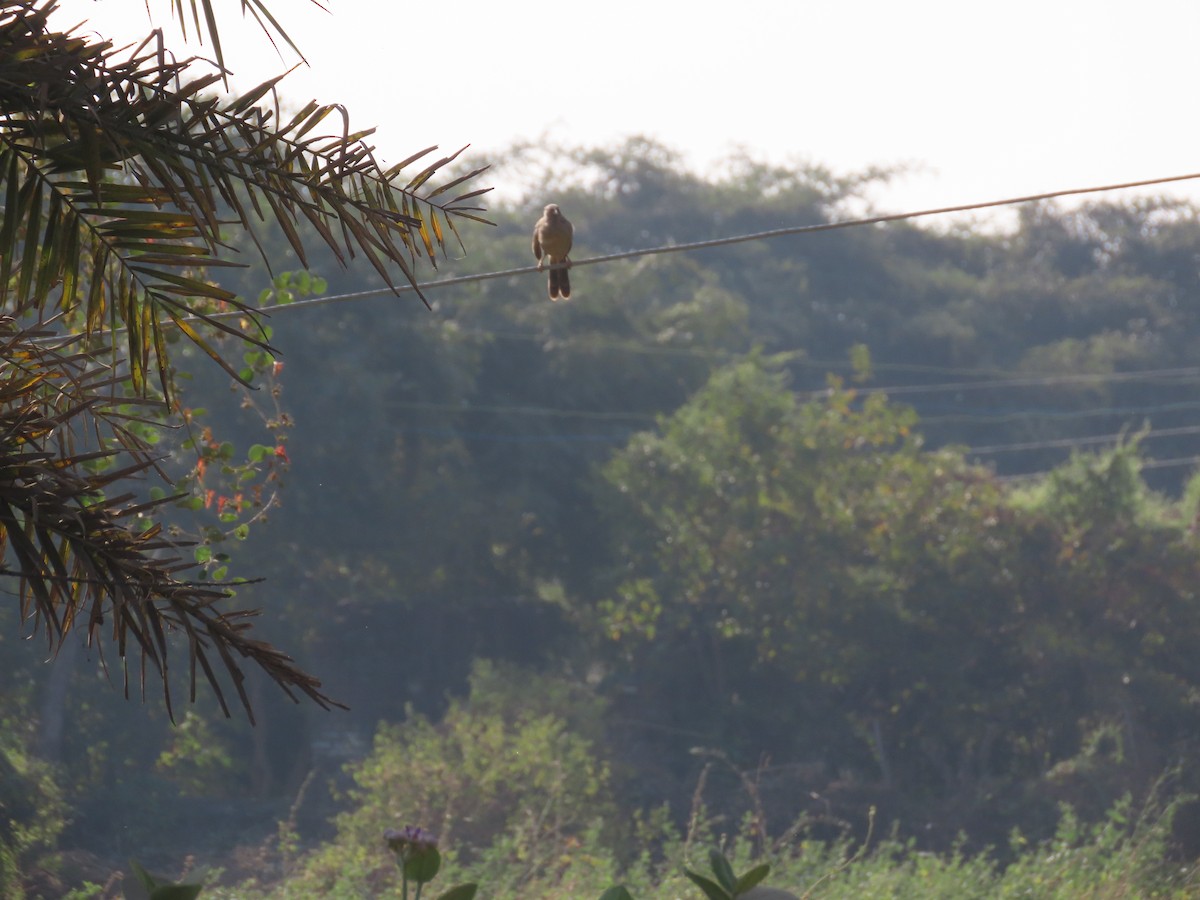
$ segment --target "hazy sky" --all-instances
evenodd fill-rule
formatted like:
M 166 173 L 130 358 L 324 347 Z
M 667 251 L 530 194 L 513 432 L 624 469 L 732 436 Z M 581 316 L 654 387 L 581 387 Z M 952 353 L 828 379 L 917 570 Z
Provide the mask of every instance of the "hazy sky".
M 445 3 L 386 0 L 326 0 L 329 14 L 301 0 L 268 0 L 311 64 L 283 81 L 282 93 L 299 105 L 311 99 L 346 104 L 354 127 L 376 126 L 380 158 L 391 163 L 433 142 L 448 150 L 469 142 L 480 159 L 517 141 L 549 133 L 566 144 L 601 145 L 631 134 L 647 134 L 680 151 L 700 171 L 710 171 L 735 146 L 772 162 L 810 161 L 846 174 L 871 165 L 914 164 L 922 169 L 874 196 L 882 208 L 893 211 L 1200 171 L 1200 126 L 1195 97 L 1200 81 L 1200 5 L 1192 0 L 1011 0 L 1003 5 L 935 0 L 739 0 L 725 3 L 615 0 L 590 3 L 466 0 Z M 236 0 L 217 0 L 225 10 L 223 40 L 236 87 L 250 87 L 288 67 L 295 58 L 281 59 L 254 24 L 243 24 Z M 145 0 L 61 0 L 60 26 L 86 18 L 98 33 L 126 40 L 145 35 L 149 25 Z M 156 24 L 169 24 L 169 0 L 148 0 Z M 1175 191 L 1200 201 L 1200 181 Z

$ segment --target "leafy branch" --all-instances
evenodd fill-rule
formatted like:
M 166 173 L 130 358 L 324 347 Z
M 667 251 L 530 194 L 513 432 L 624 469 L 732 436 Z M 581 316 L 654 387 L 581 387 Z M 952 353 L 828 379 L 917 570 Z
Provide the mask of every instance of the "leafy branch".
M 247 237 L 267 259 L 256 230 L 269 223 L 279 227 L 301 262 L 307 265 L 310 243 L 324 244 L 342 263 L 361 255 L 393 289 L 393 271 L 416 288 L 414 267 L 422 257 L 435 265 L 459 219 L 484 222 L 476 199 L 487 189 L 466 189 L 482 169 L 433 183 L 459 153 L 431 160 L 432 146 L 386 169 L 365 141 L 372 131 L 352 132 L 343 106 L 310 103 L 283 121 L 275 78 L 240 96 L 222 98 L 211 93 L 226 76 L 211 0 L 190 0 L 194 27 L 216 46 L 217 64 L 170 56 L 158 31 L 130 50 L 51 26 L 57 0 L 0 0 L 0 551 L 15 565 L 0 572 L 18 579 L 22 619 L 34 622 L 55 651 L 74 627 L 82 627 L 90 644 L 107 634 L 122 662 L 128 691 L 128 653 L 139 655 L 143 693 L 147 669 L 158 673 L 171 711 L 168 648 L 174 634 L 187 644 L 191 695 L 201 672 L 229 715 L 219 670 L 224 670 L 249 715 L 242 660 L 258 665 L 288 693 L 335 705 L 287 655 L 249 636 L 252 610 L 218 610 L 231 595 L 227 585 L 188 579 L 197 558 L 155 514 L 180 496 L 129 489 L 151 470 L 165 477 L 151 439 L 156 429 L 180 415 L 168 352 L 174 328 L 245 386 L 254 375 L 229 364 L 210 331 L 269 350 L 269 333 L 249 306 L 202 275 L 210 267 L 235 265 L 236 237 Z M 292 44 L 261 0 L 241 4 L 268 33 Z M 216 313 L 231 309 L 247 314 L 232 325 Z M 172 13 L 186 21 L 184 0 L 172 0 Z M 322 122 L 341 120 L 333 135 L 320 134 Z
M 276 77 L 240 96 L 222 100 L 205 92 L 222 78 L 218 71 L 191 76 L 199 60 L 173 61 L 152 34 L 124 60 L 114 61 L 112 44 L 50 29 L 55 0 L 0 1 L 0 174 L 7 186 L 0 232 L 0 301 L 12 290 L 44 309 L 56 288 L 61 309 L 85 302 L 87 333 L 124 327 L 131 375 L 141 390 L 152 358 L 157 357 L 161 386 L 167 391 L 161 318 L 165 317 L 222 366 L 221 354 L 183 317 L 192 316 L 222 331 L 236 331 L 191 303 L 199 297 L 239 305 L 234 295 L 183 270 L 231 263 L 223 229 L 232 224 L 263 252 L 255 231 L 267 219 L 279 225 L 301 262 L 307 265 L 307 250 L 297 225 L 306 221 L 341 262 L 362 254 L 389 286 L 395 286 L 389 264 L 415 287 L 414 262 L 423 254 L 434 266 L 449 230 L 459 241 L 455 218 L 483 221 L 474 202 L 485 190 L 472 190 L 446 200 L 443 196 L 483 172 L 479 168 L 427 190 L 432 178 L 462 152 L 437 158 L 400 185 L 401 172 L 437 149 L 430 147 L 385 170 L 365 140 L 373 131 L 352 132 L 343 106 L 311 102 L 281 125 Z M 316 128 L 335 112 L 343 119 L 339 135 L 314 135 Z M 93 275 L 85 298 L 80 268 L 89 259 Z M 257 105 L 270 95 L 273 110 Z M 240 330 L 243 339 L 262 340 Z

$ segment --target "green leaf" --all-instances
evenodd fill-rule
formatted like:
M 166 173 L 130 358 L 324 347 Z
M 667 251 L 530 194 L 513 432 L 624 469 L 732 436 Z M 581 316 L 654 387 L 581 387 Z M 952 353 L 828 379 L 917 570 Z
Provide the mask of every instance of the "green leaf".
M 271 456 L 274 452 L 273 448 L 260 444 L 253 444 L 249 449 L 247 453 L 247 457 L 249 461 L 255 463 L 260 462 L 265 458 Z
M 234 529 L 233 536 L 239 540 L 245 540 L 249 534 L 249 527 L 247 524 L 243 524 Z
M 684 868 L 685 875 L 703 891 L 709 900 L 733 900 L 731 894 L 721 886 L 704 876 Z
M 153 876 L 135 860 L 130 860 L 130 867 L 147 894 L 151 891 L 155 890 L 159 885 L 157 879 Z
M 752 868 L 740 876 L 737 880 L 732 892 L 735 898 L 740 896 L 764 880 L 770 871 L 770 865 L 766 863 L 762 863 Z
M 602 894 L 599 900 L 633 900 L 632 896 L 626 888 L 622 885 L 618 885 L 610 888 Z
M 174 884 L 161 881 L 149 873 L 135 861 L 131 860 L 130 865 L 137 880 L 128 879 L 123 886 L 123 893 L 127 900 L 194 900 L 201 893 L 203 886 L 196 884 Z
M 402 864 L 405 877 L 421 884 L 431 881 L 437 875 L 441 865 L 441 859 L 440 852 L 434 847 L 427 847 L 416 853 Z
M 199 545 L 194 550 L 194 557 L 197 563 L 202 565 L 208 563 L 212 557 L 212 551 L 210 547 L 206 545 Z
M 477 884 L 473 883 L 463 883 L 447 890 L 438 897 L 437 900 L 473 900 L 478 888 Z
M 730 893 L 734 892 L 737 879 L 727 858 L 718 849 L 712 849 L 709 853 L 710 866 L 717 880 L 724 889 Z
M 150 900 L 194 900 L 201 893 L 203 886 L 196 884 L 173 884 L 160 886 L 150 893 Z

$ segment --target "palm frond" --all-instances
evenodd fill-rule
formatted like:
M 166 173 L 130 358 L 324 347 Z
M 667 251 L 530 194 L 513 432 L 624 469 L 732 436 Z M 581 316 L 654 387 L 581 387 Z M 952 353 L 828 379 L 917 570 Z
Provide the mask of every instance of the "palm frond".
M 304 265 L 313 239 L 328 247 L 341 262 L 364 256 L 392 288 L 398 278 L 416 286 L 415 267 L 422 257 L 434 265 L 457 218 L 480 221 L 476 189 L 446 201 L 449 190 L 477 178 L 481 169 L 434 187 L 434 178 L 460 154 L 448 155 L 405 175 L 432 147 L 386 170 L 376 159 L 367 131 L 354 132 L 342 106 L 310 103 L 283 122 L 274 78 L 238 97 L 222 99 L 210 93 L 226 76 L 212 0 L 170 0 L 173 13 L 214 45 L 218 65 L 168 55 L 157 32 L 129 51 L 51 26 L 57 0 L 0 0 L 0 575 L 17 579 L 23 619 L 32 620 L 54 651 L 72 630 L 82 625 L 90 643 L 110 639 L 127 675 L 131 656 L 140 662 L 141 679 L 157 671 L 171 708 L 168 654 L 172 634 L 187 642 L 192 693 L 203 675 L 228 715 L 224 684 L 231 683 L 251 719 L 242 662 L 255 663 L 291 695 L 304 694 L 323 706 L 335 705 L 287 655 L 250 636 L 251 610 L 223 611 L 231 592 L 223 586 L 186 579 L 195 565 L 148 515 L 173 498 L 142 500 L 128 486 L 160 465 L 151 448 L 138 437 L 128 405 L 172 401 L 165 331 L 176 328 L 237 379 L 210 338 L 212 329 L 266 347 L 266 330 L 236 297 L 201 275 L 213 266 L 236 265 L 234 232 L 262 250 L 258 229 L 276 223 Z M 274 37 L 292 43 L 261 0 L 242 0 L 242 9 Z M 231 308 L 247 313 L 238 327 L 216 314 Z
M 210 0 L 190 0 L 191 18 L 195 32 L 202 40 L 206 38 L 212 44 L 218 65 L 224 70 L 224 59 L 216 13 Z M 241 0 L 242 17 L 248 15 L 255 20 L 272 44 L 276 46 L 276 38 L 283 41 L 303 60 L 302 53 L 264 3 L 260 0 Z M 171 0 L 172 9 L 186 36 L 188 19 L 182 0 Z M 318 0 L 310 0 L 313 5 L 328 12 Z
M 7 189 L 0 227 L 0 302 L 12 291 L 43 309 L 54 302 L 64 309 L 84 301 L 88 332 L 125 329 L 125 348 L 137 386 L 145 391 L 148 374 L 157 367 L 161 389 L 169 389 L 159 348 L 164 321 L 176 322 L 185 314 L 213 326 L 212 310 L 238 306 L 235 296 L 189 273 L 211 266 L 234 264 L 227 231 L 247 232 L 258 246 L 256 231 L 269 221 L 278 224 L 302 264 L 308 265 L 308 249 L 298 226 L 305 221 L 341 261 L 365 256 L 387 285 L 396 287 L 395 271 L 415 288 L 418 258 L 436 265 L 448 229 L 457 236 L 452 216 L 476 220 L 478 190 L 447 201 L 440 198 L 448 189 L 480 176 L 480 168 L 432 188 L 431 179 L 462 152 L 437 158 L 401 184 L 404 166 L 428 155 L 429 149 L 390 169 L 382 168 L 366 140 L 371 131 L 352 132 L 343 107 L 310 103 L 285 122 L 280 122 L 275 78 L 238 97 L 222 100 L 208 94 L 220 73 L 195 74 L 197 60 L 174 61 L 150 38 L 118 62 L 110 44 L 52 30 L 48 21 L 55 0 L 0 0 L 0 173 Z M 340 133 L 322 136 L 316 130 L 332 116 L 341 121 Z M 83 299 L 84 265 L 89 261 L 91 288 Z M 199 0 L 208 22 L 208 0 Z M 273 97 L 275 109 L 258 105 Z
M 218 669 L 223 669 L 253 722 L 239 657 L 259 666 L 293 698 L 300 692 L 325 707 L 337 705 L 320 691 L 320 682 L 298 668 L 287 655 L 248 635 L 249 610 L 221 611 L 217 606 L 231 595 L 226 587 L 179 578 L 195 564 L 180 555 L 181 545 L 165 537 L 159 523 L 144 528 L 148 515 L 176 498 L 141 501 L 131 492 L 108 494 L 134 481 L 155 463 L 144 448 L 128 464 L 102 471 L 89 471 L 89 464 L 118 456 L 110 450 L 75 451 L 73 427 L 83 411 L 105 417 L 114 402 L 108 390 L 112 376 L 87 353 L 64 352 L 65 348 L 38 340 L 40 334 L 16 327 L 11 321 L 0 326 L 0 467 L 0 554 L 14 561 L 15 568 L 0 567 L 0 574 L 20 579 L 23 617 L 36 623 L 53 651 L 73 628 L 82 626 L 90 644 L 112 640 L 122 661 L 139 656 L 143 683 L 148 669 L 159 674 L 168 711 L 173 711 L 168 674 L 169 634 L 179 634 L 187 644 L 193 696 L 198 664 L 226 714 L 230 714 Z

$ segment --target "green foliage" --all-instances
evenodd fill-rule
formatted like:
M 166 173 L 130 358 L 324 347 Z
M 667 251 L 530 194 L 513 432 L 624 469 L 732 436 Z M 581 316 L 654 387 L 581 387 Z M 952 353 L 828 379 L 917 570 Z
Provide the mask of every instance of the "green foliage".
M 135 878 L 126 880 L 123 892 L 126 900 L 196 900 L 204 886 L 197 884 L 173 883 L 152 875 L 136 862 L 131 860 L 130 864 Z
M 796 832 L 772 848 L 770 862 L 752 862 L 745 850 L 757 842 L 754 833 L 741 830 L 725 837 L 726 850 L 711 849 L 707 855 L 711 877 L 688 868 L 686 843 L 675 843 L 667 832 L 653 836 L 653 841 L 674 847 L 663 862 L 655 863 L 643 858 L 620 865 L 624 885 L 598 889 L 568 868 L 522 880 L 516 876 L 483 886 L 487 896 L 502 900 L 556 900 L 563 897 L 598 897 L 602 900 L 665 900 L 686 896 L 725 900 L 741 896 L 802 897 L 811 900 L 850 900 L 863 897 L 964 900 L 1031 896 L 1053 900 L 1080 898 L 1156 897 L 1172 900 L 1194 896 L 1200 873 L 1193 863 L 1181 864 L 1166 857 L 1172 807 L 1149 803 L 1138 811 L 1126 799 L 1110 809 L 1101 820 L 1089 826 L 1064 807 L 1056 832 L 1044 842 L 1031 842 L 1016 833 L 1010 836 L 1014 854 L 1012 862 L 1000 867 L 990 852 L 968 854 L 959 846 L 942 853 L 920 852 L 913 841 L 891 836 L 874 843 L 855 846 L 850 840 L 821 841 Z M 380 885 L 349 887 L 347 881 L 319 895 L 303 877 L 282 884 L 272 896 L 356 898 L 385 895 Z M 580 854 L 604 857 L 602 868 L 618 866 L 609 848 L 588 838 Z M 463 884 L 440 895 L 439 900 L 466 900 L 475 894 L 475 884 Z M 255 897 L 253 889 L 214 889 L 215 897 Z M 701 824 L 688 840 L 699 840 L 713 823 Z M 745 862 L 749 867 L 739 877 L 733 867 Z M 774 887 L 763 886 L 769 873 Z M 347 866 L 363 864 L 347 858 Z
M 1072 891 L 1120 894 L 1121 880 L 1079 830 L 1074 853 L 1043 851 L 1067 802 L 1085 830 L 1126 794 L 1140 800 L 1165 766 L 1183 765 L 1174 792 L 1198 788 L 1197 485 L 1175 503 L 1178 468 L 1152 459 L 1194 456 L 1195 258 L 1200 222 L 1186 209 L 1146 205 L 1029 210 L 1011 236 L 888 226 L 588 267 L 570 304 L 549 305 L 520 275 L 438 290 L 434 315 L 364 301 L 280 312 L 268 337 L 279 354 L 225 342 L 254 378 L 260 413 L 233 414 L 214 401 L 229 379 L 202 367 L 178 394 L 193 407 L 192 449 L 165 464 L 207 467 L 189 486 L 210 583 L 252 556 L 275 633 L 308 665 L 331 676 L 354 710 L 318 726 L 269 706 L 253 735 L 215 725 L 216 710 L 201 710 L 224 753 L 245 763 L 232 788 L 286 804 L 305 770 L 322 786 L 336 762 L 325 755 L 388 722 L 346 794 L 336 841 L 306 854 L 320 788 L 281 825 L 283 866 L 254 869 L 260 894 L 279 876 L 277 895 L 359 898 L 397 892 L 399 873 L 379 845 L 378 829 L 410 822 L 450 827 L 439 878 L 475 878 L 491 896 L 597 897 L 618 881 L 635 897 L 700 896 L 683 871 L 716 844 L 739 873 L 769 863 L 771 879 L 809 896 L 1042 896 L 1067 858 L 1087 857 L 1091 872 Z M 714 237 L 824 218 L 856 201 L 855 184 L 814 169 L 785 170 L 733 160 L 715 183 L 693 176 L 652 142 L 581 154 L 577 174 L 555 153 L 547 182 L 576 224 L 581 253 Z M 144 727 L 81 692 L 64 743 L 87 811 L 124 797 L 139 801 L 120 834 L 156 825 L 150 808 L 183 809 L 174 784 L 146 783 L 158 757 L 185 745 L 166 775 L 220 782 L 203 740 L 165 738 L 165 720 Z M 471 256 L 478 271 L 507 270 L 528 255 L 529 208 L 502 210 L 495 240 Z M 221 272 L 224 289 L 284 306 L 320 286 L 312 275 Z M 4 721 L 36 721 L 42 676 L 0 632 L 0 659 L 15 660 Z M 1125 430 L 1117 449 L 1063 461 L 1065 442 Z M 244 465 L 265 499 L 226 522 Z M 896 836 L 863 851 L 864 811 L 876 805 Z M 337 293 L 374 288 L 370 262 L 339 278 Z M 338 263 L 317 234 L 310 265 L 329 274 Z M 174 449 L 175 432 L 137 431 L 159 453 Z M 289 237 L 266 234 L 266 256 L 287 260 Z M 568 768 L 540 782 L 551 746 Z M 474 658 L 516 661 L 469 677 Z M 203 354 L 181 341 L 171 352 L 185 366 Z M 1030 877 L 1005 876 L 1013 859 L 1032 859 Z M 1053 470 L 1047 478 L 1007 481 L 1003 475 Z M 1134 369 L 1174 368 L 1151 380 Z
M 192 679 L 203 676 L 224 708 L 221 670 L 250 714 L 239 657 L 257 665 L 289 693 L 295 690 L 328 707 L 319 682 L 266 643 L 246 637 L 247 610 L 220 611 L 230 592 L 180 575 L 198 565 L 224 577 L 223 554 L 202 548 L 189 559 L 151 513 L 161 513 L 167 496 L 140 502 L 131 487 L 149 470 L 163 475 L 156 425 L 187 428 L 192 421 L 179 403 L 172 349 L 178 338 L 246 386 L 271 356 L 270 332 L 236 292 L 209 279 L 204 270 L 236 266 L 229 226 L 263 253 L 257 230 L 271 221 L 302 265 L 314 243 L 342 261 L 359 253 L 389 287 L 396 271 L 416 288 L 415 262 L 422 255 L 434 263 L 457 219 L 479 220 L 478 191 L 458 191 L 482 169 L 433 185 L 431 179 L 459 154 L 428 162 L 429 149 L 385 168 L 364 140 L 370 131 L 351 132 L 342 106 L 310 103 L 284 120 L 260 104 L 280 82 L 277 77 L 240 96 L 217 98 L 209 90 L 228 75 L 195 57 L 177 58 L 161 45 L 161 31 L 124 50 L 83 31 L 58 31 L 55 0 L 4 0 L 0 5 L 0 306 L 5 324 L 0 335 L 0 428 L 5 436 L 0 468 L 0 544 L 11 564 L 20 609 L 56 650 L 79 625 L 91 644 L 109 638 L 122 662 L 131 650 L 162 679 L 166 706 L 171 708 L 167 633 L 183 634 Z M 204 544 L 246 535 L 239 509 L 217 508 L 219 523 L 204 530 Z M 195 444 L 203 464 L 230 465 L 233 445 L 208 439 Z M 198 29 L 200 13 L 221 60 L 219 31 L 210 0 L 190 3 Z M 221 351 L 221 334 L 249 345 L 241 366 Z M 263 2 L 248 5 L 269 33 L 287 38 Z M 336 111 L 346 120 L 328 136 L 317 129 Z M 275 290 L 283 303 L 293 296 L 286 278 Z M 296 279 L 299 292 L 319 286 L 304 275 Z M 174 3 L 170 13 L 183 17 L 184 3 Z
M 419 900 L 425 885 L 436 877 L 441 867 L 441 857 L 436 837 L 419 827 L 407 826 L 402 830 L 390 829 L 384 832 L 384 840 L 395 855 L 401 876 L 401 897 L 407 900 L 409 893 L 409 882 L 415 883 L 415 900 Z M 477 890 L 477 884 L 466 882 L 451 888 L 439 895 L 438 900 L 472 900 Z
M 825 396 L 800 405 L 786 388 L 780 360 L 753 358 L 716 373 L 707 386 L 651 433 L 638 434 L 604 468 L 617 557 L 626 561 L 596 620 L 598 635 L 616 644 L 622 669 L 639 687 L 642 706 L 708 730 L 715 745 L 822 761 L 829 767 L 879 781 L 913 799 L 942 795 L 976 829 L 998 812 L 990 784 L 1037 784 L 1052 763 L 1074 757 L 1091 722 L 1128 722 L 1125 736 L 1162 765 L 1199 720 L 1192 689 L 1198 673 L 1186 648 L 1200 638 L 1200 614 L 1191 597 L 1200 574 L 1194 537 L 1180 529 L 1178 513 L 1148 492 L 1138 475 L 1136 444 L 1054 471 L 1033 500 L 1011 505 L 995 480 L 952 451 L 923 452 L 911 411 L 833 385 Z M 1048 780 L 1075 803 L 1077 789 L 1062 769 Z M 786 685 L 796 687 L 783 707 L 766 699 Z M 1114 781 L 1098 796 L 1110 803 L 1124 788 Z
M 394 877 L 375 853 L 380 832 L 406 822 L 430 822 L 446 852 L 447 864 L 499 889 L 559 868 L 591 825 L 612 813 L 607 765 L 598 758 L 592 744 L 569 724 L 587 711 L 564 704 L 578 691 L 558 684 L 550 677 L 526 673 L 521 677 L 505 668 L 481 662 L 474 671 L 470 698 L 452 701 L 439 724 L 412 712 L 402 725 L 381 724 L 370 756 L 350 768 L 356 785 L 349 795 L 351 809 L 337 818 L 338 836 L 332 844 L 305 861 L 293 890 L 320 892 L 338 890 L 352 865 L 364 864 L 364 877 L 372 884 L 394 883 Z
M 232 758 L 229 747 L 216 732 L 211 722 L 190 708 L 168 735 L 169 743 L 159 756 L 155 766 L 156 771 L 173 779 L 185 793 L 195 796 L 219 795 L 230 780 L 229 776 L 237 769 L 237 762 Z
M 709 862 L 714 878 L 711 879 L 686 867 L 684 873 L 704 894 L 710 900 L 734 900 L 753 888 L 765 879 L 770 871 L 770 865 L 765 863 L 757 865 L 740 876 L 735 875 L 730 862 L 721 851 L 714 848 L 709 852 Z
M 470 883 L 464 883 L 449 889 L 438 896 L 437 900 L 473 900 L 478 890 L 477 885 Z
M 38 855 L 51 850 L 67 823 L 68 810 L 60 785 L 56 782 L 52 769 L 19 745 L 12 730 L 0 738 L 0 896 L 21 897 L 21 869 Z

